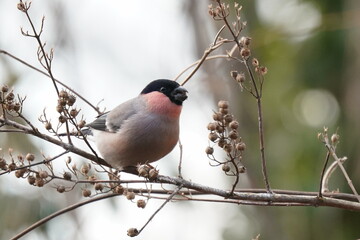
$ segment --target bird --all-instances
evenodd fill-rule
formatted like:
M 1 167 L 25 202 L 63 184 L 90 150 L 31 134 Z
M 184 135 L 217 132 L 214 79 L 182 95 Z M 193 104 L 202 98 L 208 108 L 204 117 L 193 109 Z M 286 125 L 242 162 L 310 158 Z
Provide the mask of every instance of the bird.
M 104 160 L 114 168 L 120 170 L 154 162 L 162 158 L 172 151 L 178 142 L 179 138 L 179 120 L 183 103 L 188 97 L 187 95 L 188 91 L 178 83 L 172 80 L 164 79 L 158 79 L 151 82 L 142 90 L 138 96 L 122 103 L 110 111 L 99 116 L 92 122 L 86 125 L 85 131 L 87 135 L 91 135 L 97 148 Z

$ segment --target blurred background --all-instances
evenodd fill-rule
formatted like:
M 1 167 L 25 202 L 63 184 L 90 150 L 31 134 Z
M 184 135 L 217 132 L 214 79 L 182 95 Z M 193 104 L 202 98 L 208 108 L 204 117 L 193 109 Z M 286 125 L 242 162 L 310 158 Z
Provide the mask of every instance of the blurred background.
M 252 55 L 270 70 L 266 76 L 263 100 L 265 128 L 265 145 L 271 186 L 276 189 L 317 191 L 326 150 L 316 137 L 326 125 L 331 133 L 337 130 L 341 137 L 337 150 L 339 156 L 347 156 L 346 168 L 355 186 L 359 188 L 360 172 L 358 139 L 360 135 L 360 44 L 360 2 L 356 0 L 305 0 L 246 0 L 239 2 L 243 6 L 242 19 L 248 23 L 243 34 L 252 38 Z M 208 6 L 212 1 L 161 0 L 147 1 L 106 1 L 34 0 L 30 12 L 36 26 L 40 26 L 41 18 L 45 14 L 45 26 L 42 39 L 55 50 L 53 69 L 55 77 L 70 86 L 93 103 L 110 110 L 118 104 L 137 95 L 149 81 L 159 78 L 174 78 L 185 68 L 200 58 L 223 23 L 213 21 L 208 14 Z M 195 202 L 175 202 L 167 205 L 142 233 L 139 239 L 201 239 L 218 240 L 251 239 L 260 234 L 260 239 L 360 239 L 360 213 L 324 207 L 257 207 Z M 229 189 L 233 179 L 225 176 L 219 168 L 210 167 L 204 150 L 208 143 L 206 126 L 219 99 L 229 100 L 232 111 L 240 122 L 240 134 L 248 146 L 243 160 L 248 172 L 241 178 L 238 188 L 263 188 L 258 145 L 256 102 L 247 92 L 242 92 L 229 75 L 230 70 L 244 71 L 240 64 L 221 60 L 207 61 L 185 86 L 189 91 L 189 99 L 185 102 L 181 122 L 181 139 L 183 146 L 183 177 L 195 182 L 214 187 Z M 163 201 L 150 200 L 145 209 L 138 209 L 135 204 L 121 196 L 88 205 L 57 218 L 22 239 L 127 239 L 126 230 L 131 227 L 141 227 Z M 80 190 L 60 195 L 50 186 L 39 188 L 29 186 L 26 179 L 18 179 L 12 174 L 0 176 L 0 239 L 7 239 L 41 218 L 61 208 L 83 200 Z M 6 84 L 19 94 L 26 97 L 24 113 L 36 126 L 45 131 L 37 120 L 45 108 L 50 118 L 56 119 L 56 94 L 49 79 L 4 55 L 0 55 L 0 85 Z M 35 40 L 21 35 L 20 27 L 30 31 L 30 25 L 13 0 L 1 0 L 0 5 L 0 48 L 40 68 L 36 56 L 37 46 Z M 8 158 L 8 149 L 13 147 L 15 155 L 30 152 L 51 156 L 61 153 L 60 149 L 28 136 L 0 133 L 0 156 Z M 162 174 L 176 176 L 179 152 L 177 147 L 168 157 L 156 163 Z M 330 190 L 350 191 L 342 174 L 337 170 L 330 182 Z M 76 104 L 85 118 L 91 121 L 97 114 L 79 99 Z M 64 168 L 65 156 L 54 163 L 59 174 Z M 75 161 L 82 162 L 79 158 L 71 155 Z M 224 48 L 214 53 L 225 53 Z

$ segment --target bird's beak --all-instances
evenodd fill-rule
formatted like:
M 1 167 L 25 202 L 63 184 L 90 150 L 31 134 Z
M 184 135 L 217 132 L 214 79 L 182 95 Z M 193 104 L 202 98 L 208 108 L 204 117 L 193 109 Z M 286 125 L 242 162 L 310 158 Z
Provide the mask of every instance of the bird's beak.
M 172 91 L 172 93 L 171 94 L 175 100 L 181 102 L 181 103 L 186 100 L 188 96 L 187 97 L 187 92 L 188 92 L 184 87 L 180 86 L 176 88 Z

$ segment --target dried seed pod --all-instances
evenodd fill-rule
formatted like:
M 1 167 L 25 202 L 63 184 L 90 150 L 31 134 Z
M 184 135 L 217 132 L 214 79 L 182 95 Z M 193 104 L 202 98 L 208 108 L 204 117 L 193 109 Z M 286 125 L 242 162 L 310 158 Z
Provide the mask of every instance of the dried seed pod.
M 105 186 L 101 183 L 95 183 L 94 187 L 96 191 L 102 191 L 104 187 Z
M 138 235 L 139 233 L 137 229 L 135 228 L 131 228 L 127 230 L 127 235 L 131 237 L 134 237 Z
M 208 146 L 205 151 L 206 153 L 206 154 L 210 155 L 214 153 L 214 149 L 212 147 Z
M 44 171 L 39 171 L 39 173 L 38 173 L 40 178 L 45 179 L 49 176 L 48 172 Z
M 151 180 L 155 180 L 158 176 L 159 171 L 154 168 L 150 169 L 149 173 L 149 177 L 147 177 Z
M 243 74 L 238 74 L 236 78 L 236 80 L 238 83 L 242 83 L 245 82 L 245 75 Z
M 0 169 L 4 170 L 7 169 L 7 164 L 5 159 L 1 157 L 0 158 Z
M 16 165 L 13 161 L 12 164 L 11 162 L 8 166 L 8 169 L 11 171 L 15 170 L 17 166 Z
M 223 126 L 219 125 L 216 126 L 216 131 L 221 134 L 222 132 L 223 134 L 225 130 Z
M 333 134 L 331 137 L 331 142 L 334 144 L 338 142 L 340 137 L 338 134 Z
M 241 37 L 240 42 L 243 46 L 249 46 L 251 42 L 251 38 L 249 37 Z
M 84 127 L 86 125 L 86 121 L 84 120 L 80 120 L 78 124 L 77 124 L 80 129 Z
M 213 122 L 212 122 L 208 124 L 207 127 L 208 130 L 212 131 L 216 130 L 216 128 L 217 124 Z
M 230 144 L 225 144 L 223 147 L 224 151 L 228 153 L 230 153 L 232 150 L 232 145 Z
M 82 192 L 83 197 L 90 197 L 91 195 L 91 190 L 87 189 L 83 189 Z
M 57 191 L 60 193 L 66 192 L 65 191 L 65 186 L 61 185 L 57 187 Z
M 228 108 L 219 108 L 219 112 L 223 115 L 229 114 L 227 113 L 229 112 Z
M 59 99 L 58 100 L 58 105 L 64 107 L 66 104 L 66 100 L 62 98 L 61 98 Z
M 7 85 L 3 85 L 1 89 L 2 92 L 4 93 L 8 92 L 9 89 Z
M 27 177 L 28 182 L 30 185 L 34 185 L 36 180 L 36 178 L 34 176 L 30 175 Z
M 25 169 L 20 169 L 15 171 L 15 176 L 18 178 L 20 178 L 24 176 L 24 174 L 28 171 Z
M 59 94 L 59 97 L 66 99 L 68 98 L 68 94 L 65 90 L 61 90 Z
M 149 175 L 150 167 L 147 165 L 140 165 L 140 167 L 139 165 L 137 169 L 139 176 L 141 176 L 147 178 Z
M 218 103 L 218 107 L 221 108 L 225 108 L 225 109 L 229 107 L 229 102 L 224 100 L 220 100 Z
M 59 113 L 62 113 L 63 111 L 63 105 L 62 107 L 59 103 L 56 107 L 56 111 Z
M 238 138 L 239 136 L 237 131 L 235 130 L 231 130 L 228 135 L 230 139 L 233 139 L 234 140 Z
M 234 120 L 235 121 L 230 122 L 229 127 L 234 130 L 238 129 L 239 125 L 238 121 Z
M 245 143 L 241 142 L 236 144 L 236 149 L 240 151 L 244 151 L 246 148 L 246 147 Z
M 222 170 L 225 172 L 229 172 L 231 168 L 230 167 L 228 163 L 226 163 L 222 165 Z
M 131 200 L 135 199 L 135 193 L 131 191 L 128 191 L 126 194 L 126 198 L 129 200 Z
M 28 153 L 25 158 L 27 161 L 31 162 L 35 160 L 35 155 L 31 153 Z
M 121 195 L 124 193 L 124 188 L 120 185 L 116 186 L 113 190 L 113 192 Z
M 240 52 L 241 56 L 246 59 L 251 55 L 250 49 L 246 48 L 242 48 Z
M 213 120 L 218 121 L 222 121 L 223 117 L 221 113 L 219 112 L 215 112 L 213 115 Z
M 21 107 L 20 103 L 15 103 L 13 107 L 13 109 L 14 111 L 19 112 L 19 111 L 21 108 Z
M 139 199 L 137 202 L 137 207 L 141 208 L 145 208 L 146 206 L 146 201 L 142 199 Z
M 73 175 L 69 172 L 67 171 L 63 173 L 63 178 L 66 180 L 71 180 L 72 176 Z
M 51 130 L 52 128 L 52 124 L 50 122 L 46 122 L 45 125 L 45 129 L 47 130 Z
M 43 187 L 45 183 L 44 179 L 40 178 L 35 178 L 35 185 L 38 187 Z
M 90 168 L 89 164 L 83 164 L 80 170 L 82 174 L 87 175 L 89 172 Z
M 66 117 L 64 115 L 60 115 L 58 119 L 60 123 L 65 123 L 66 121 Z
M 68 106 L 73 106 L 76 101 L 76 97 L 73 95 L 69 95 L 69 96 L 66 103 L 67 103 Z
M 224 116 L 225 123 L 227 123 L 227 124 L 233 121 L 234 117 L 230 114 L 228 114 Z
M 12 102 L 14 100 L 15 96 L 13 92 L 9 92 L 5 97 L 5 98 L 8 102 Z
M 226 140 L 222 138 L 218 141 L 218 146 L 222 148 L 223 148 L 225 144 L 227 144 Z
M 218 139 L 218 135 L 217 134 L 212 132 L 211 134 L 210 132 L 208 137 L 210 141 L 214 142 Z
M 240 166 L 238 167 L 239 173 L 245 173 L 246 172 L 246 168 L 244 166 Z
M 73 108 L 73 109 L 70 110 L 70 116 L 72 116 L 74 118 L 78 115 L 79 111 Z

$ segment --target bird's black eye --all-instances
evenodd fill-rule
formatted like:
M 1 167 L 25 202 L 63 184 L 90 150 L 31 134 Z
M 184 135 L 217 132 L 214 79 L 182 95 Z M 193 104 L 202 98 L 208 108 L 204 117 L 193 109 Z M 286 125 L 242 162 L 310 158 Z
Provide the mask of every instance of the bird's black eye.
M 161 87 L 160 90 L 160 92 L 165 92 L 166 90 L 166 88 L 165 87 Z

